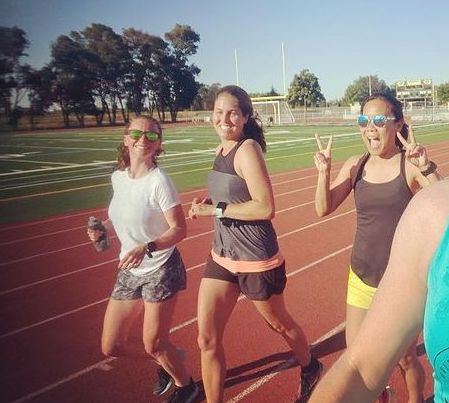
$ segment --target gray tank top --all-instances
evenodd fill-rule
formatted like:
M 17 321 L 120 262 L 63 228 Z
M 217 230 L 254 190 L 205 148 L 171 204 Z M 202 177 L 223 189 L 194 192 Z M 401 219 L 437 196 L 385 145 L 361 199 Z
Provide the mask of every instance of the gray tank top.
M 366 285 L 377 287 L 386 269 L 390 253 L 394 233 L 399 220 L 413 195 L 407 183 L 405 172 L 405 155 L 401 152 L 400 169 L 400 174 L 393 180 L 383 183 L 371 183 L 364 180 L 362 176 L 366 162 L 369 158 L 369 154 L 363 156 L 358 164 L 356 177 L 353 185 L 355 202 L 357 214 L 357 226 L 351 261 L 352 269 Z
M 267 220 L 246 221 L 226 218 L 222 219 L 215 218 L 214 223 L 215 230 L 214 232 L 213 249 L 216 254 L 222 257 L 226 257 L 236 261 L 264 261 L 276 255 L 279 249 L 276 234 L 271 222 Z M 237 151 L 246 138 L 235 145 L 225 157 L 220 150 L 214 161 L 213 170 L 209 173 L 208 180 L 209 195 L 215 205 L 221 201 L 228 203 L 242 203 L 252 199 L 247 186 L 245 180 L 238 176 L 234 167 L 234 159 Z

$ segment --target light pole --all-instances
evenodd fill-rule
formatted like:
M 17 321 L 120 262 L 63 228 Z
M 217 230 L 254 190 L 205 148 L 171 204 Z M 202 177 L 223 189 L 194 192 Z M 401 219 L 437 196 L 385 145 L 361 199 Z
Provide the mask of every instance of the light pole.
M 235 48 L 235 63 L 236 79 L 236 83 L 239 87 L 239 74 L 238 61 L 237 48 Z

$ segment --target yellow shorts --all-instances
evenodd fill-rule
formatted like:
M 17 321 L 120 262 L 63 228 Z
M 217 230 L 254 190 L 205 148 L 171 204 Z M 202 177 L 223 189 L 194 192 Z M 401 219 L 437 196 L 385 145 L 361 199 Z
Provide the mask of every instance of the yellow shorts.
M 369 309 L 370 306 L 375 293 L 377 289 L 366 284 L 355 274 L 350 265 L 349 270 L 349 275 L 347 293 L 347 297 L 346 301 L 348 305 L 364 309 Z

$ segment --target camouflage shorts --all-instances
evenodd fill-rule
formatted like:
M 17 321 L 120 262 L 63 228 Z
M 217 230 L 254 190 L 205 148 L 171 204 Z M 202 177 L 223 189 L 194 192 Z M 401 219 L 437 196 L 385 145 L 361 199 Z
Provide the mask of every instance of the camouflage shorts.
M 169 259 L 156 271 L 143 276 L 136 276 L 132 274 L 127 270 L 120 270 L 118 274 L 117 279 L 110 297 L 116 300 L 129 300 L 142 298 L 147 302 L 160 302 L 176 294 L 177 292 L 186 288 L 186 270 L 180 255 L 179 251 L 175 248 Z

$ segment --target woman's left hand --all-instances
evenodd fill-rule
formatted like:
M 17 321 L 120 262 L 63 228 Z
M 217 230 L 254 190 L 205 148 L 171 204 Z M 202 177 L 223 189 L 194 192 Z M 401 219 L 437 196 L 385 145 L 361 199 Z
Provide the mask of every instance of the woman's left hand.
M 427 154 L 425 147 L 416 142 L 412 127 L 410 125 L 408 129 L 409 133 L 409 137 L 408 138 L 409 142 L 402 136 L 400 132 L 397 132 L 397 136 L 403 146 L 405 151 L 405 155 L 408 161 L 417 167 L 420 168 L 427 166 L 429 162 Z
M 136 247 L 130 251 L 126 253 L 124 257 L 120 261 L 118 265 L 118 269 L 126 270 L 138 267 L 141 264 L 146 253 L 146 245 L 144 244 Z

